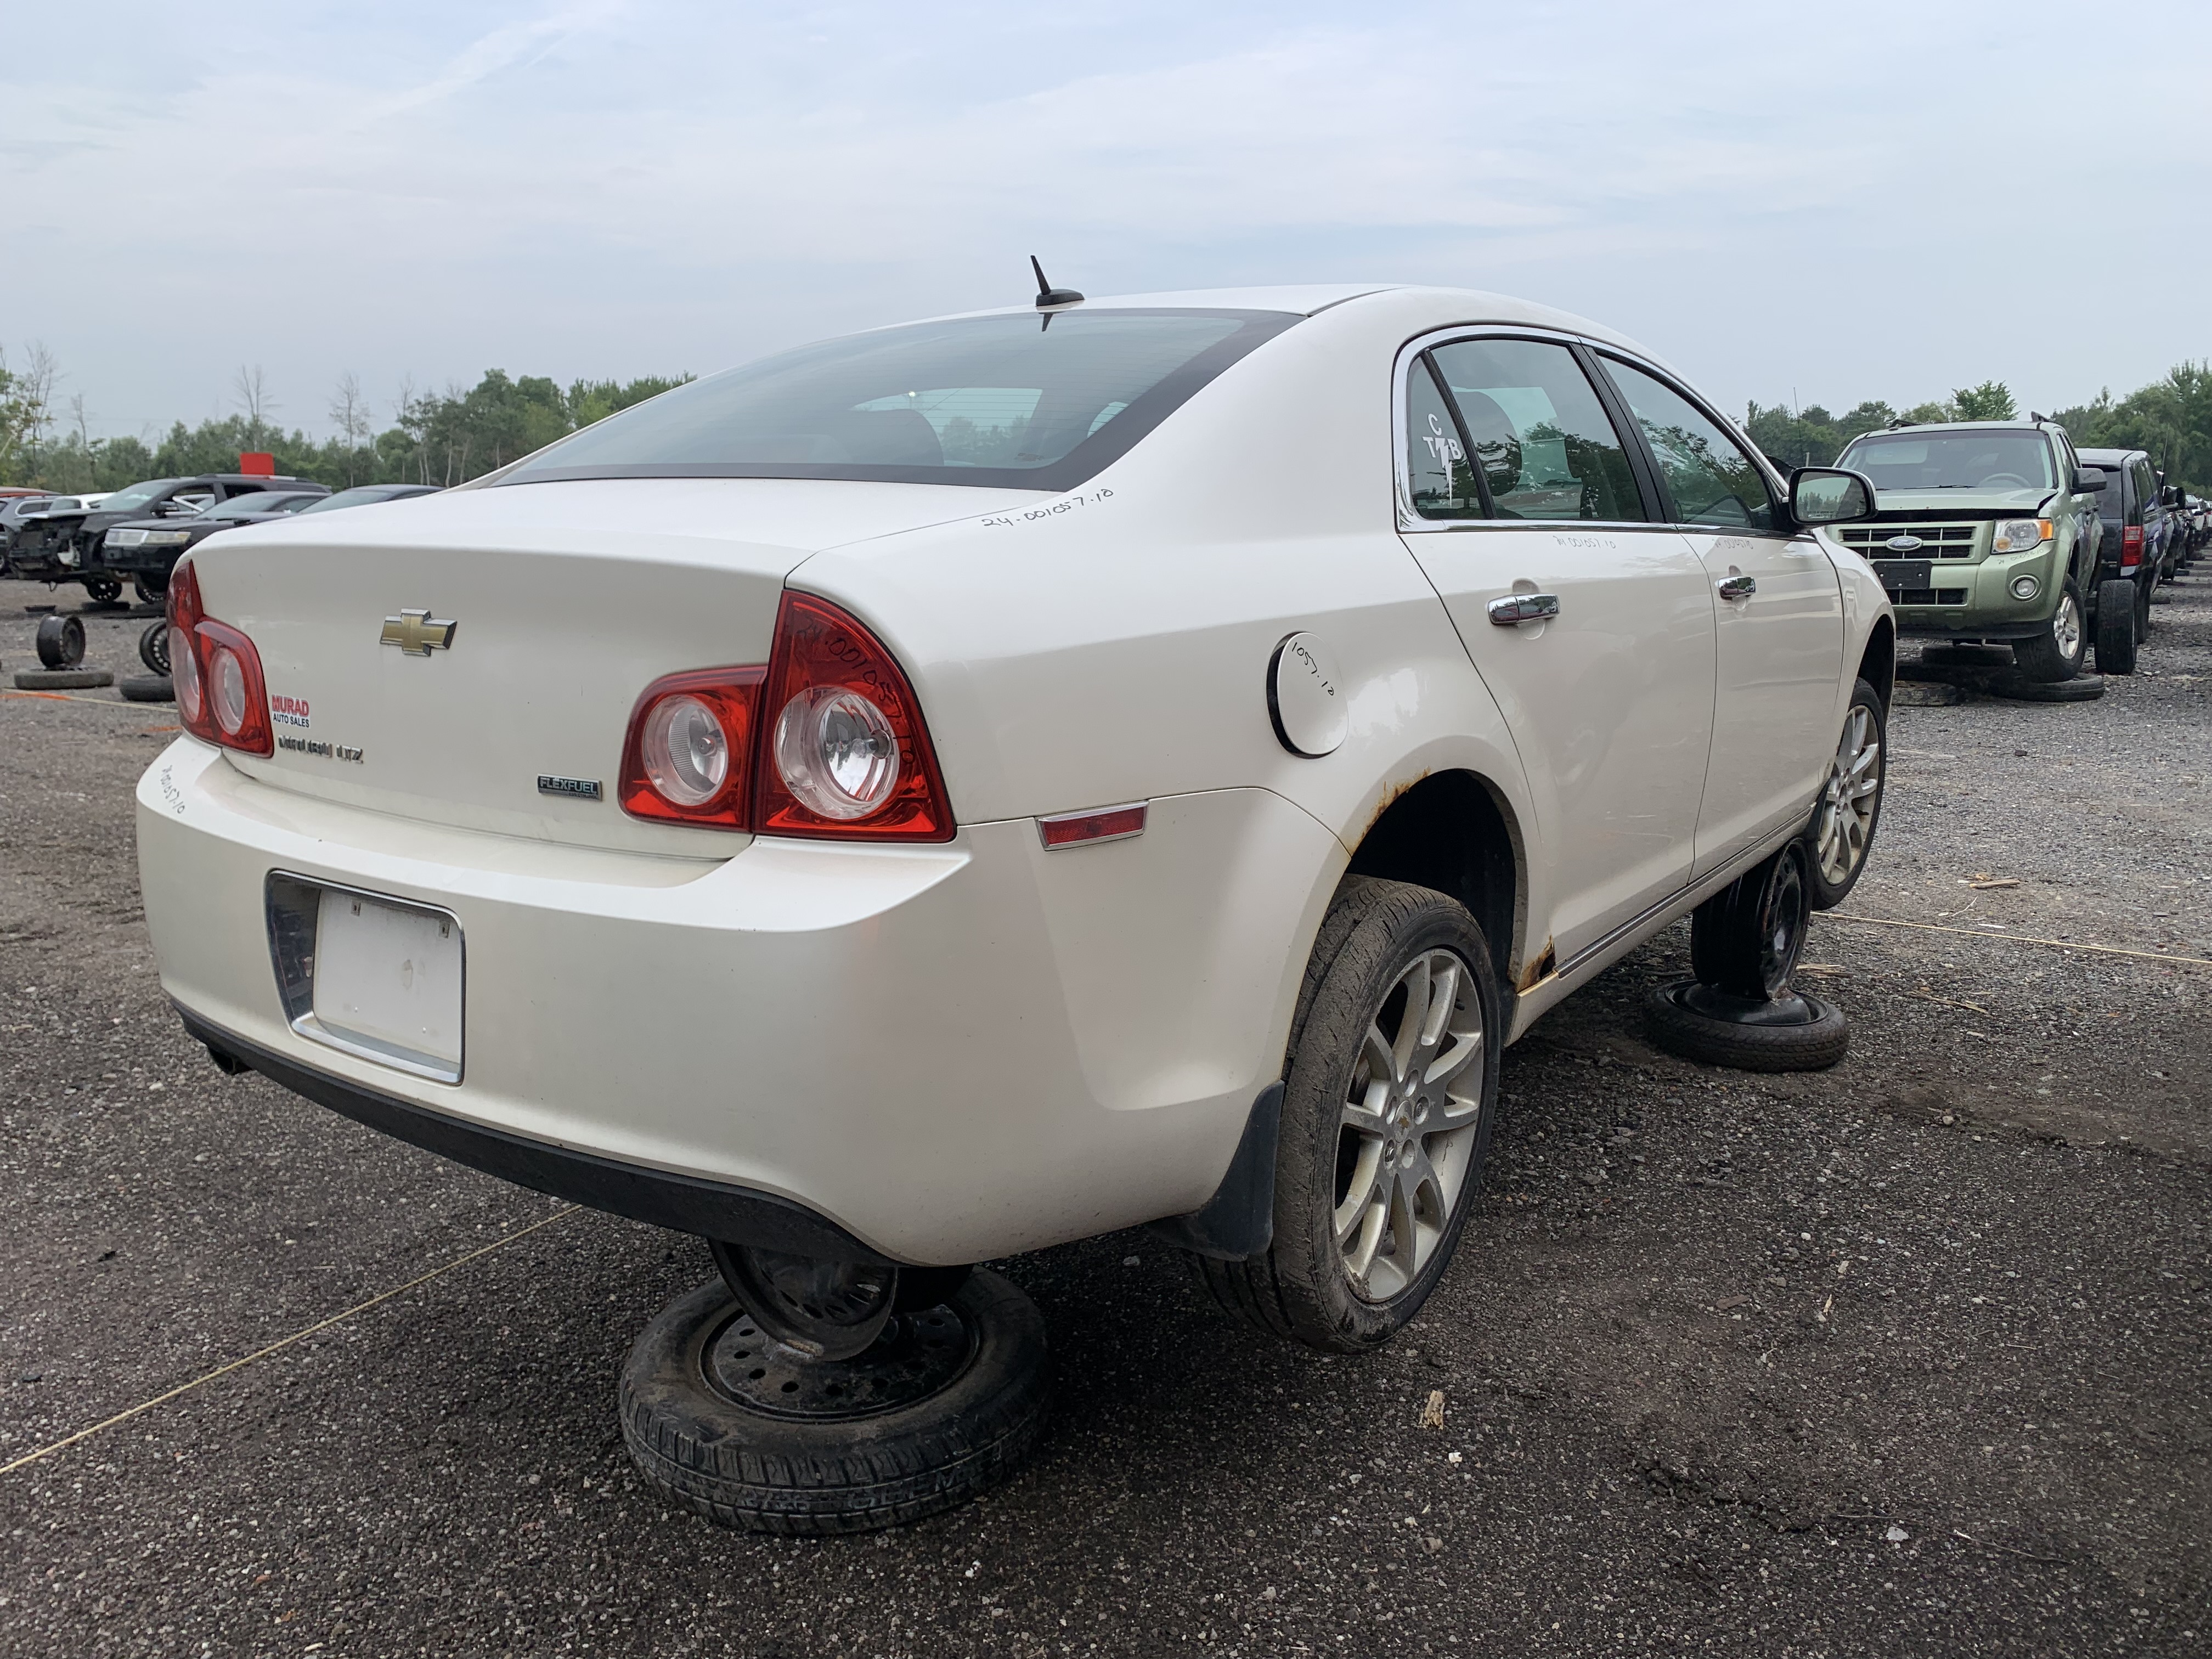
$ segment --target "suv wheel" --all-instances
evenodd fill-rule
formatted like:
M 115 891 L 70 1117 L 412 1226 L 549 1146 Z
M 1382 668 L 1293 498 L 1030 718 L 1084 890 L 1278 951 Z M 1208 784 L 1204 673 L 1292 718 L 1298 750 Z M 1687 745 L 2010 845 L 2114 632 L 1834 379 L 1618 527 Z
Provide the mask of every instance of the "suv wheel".
M 2136 585 L 2124 578 L 2113 578 L 2100 585 L 2095 645 L 2098 672 L 2102 674 L 2131 675 L 2135 672 L 2137 652 Z
M 1429 888 L 1355 877 L 1341 886 L 1316 939 L 1291 1036 L 1276 1163 L 1273 1241 L 1265 1254 L 1242 1262 L 1193 1258 L 1216 1300 L 1264 1329 L 1323 1351 L 1355 1353 L 1379 1346 L 1414 1316 L 1448 1267 L 1477 1189 L 1492 1121 L 1504 1030 L 1487 941 L 1472 915 L 1457 901 Z
M 1879 823 L 1886 778 L 1886 723 L 1881 699 L 1872 684 L 1863 679 L 1856 681 L 1830 771 L 1807 832 L 1806 882 L 1813 908 L 1826 910 L 1840 904 L 1858 880 Z
M 2078 673 L 2088 643 L 2078 584 L 2069 576 L 2066 580 L 2049 628 L 2044 632 L 2013 643 L 2014 660 L 2026 678 L 2041 683 L 2057 683 L 2072 679 Z

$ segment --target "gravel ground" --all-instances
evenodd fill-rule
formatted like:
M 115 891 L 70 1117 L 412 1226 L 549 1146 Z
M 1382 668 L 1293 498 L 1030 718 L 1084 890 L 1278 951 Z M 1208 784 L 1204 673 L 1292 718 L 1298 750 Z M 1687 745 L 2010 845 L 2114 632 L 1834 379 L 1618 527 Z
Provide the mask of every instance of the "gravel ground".
M 735 1536 L 659 1507 L 633 1480 L 612 1419 L 613 1377 L 631 1336 L 661 1304 L 712 1273 L 693 1240 L 553 1204 L 384 1139 L 252 1078 L 226 1079 L 185 1039 L 159 994 L 137 907 L 129 791 L 175 714 L 112 699 L 0 698 L 0 1460 L 3 1463 L 489 1246 L 490 1252 L 0 1479 L 0 1652 L 29 1655 L 1151 1655 L 2203 1653 L 2212 1642 L 2212 1425 L 2207 1419 L 2211 968 L 1990 938 L 1999 932 L 2212 958 L 2212 576 L 2197 575 L 2162 605 L 2139 673 L 2094 703 L 1899 708 L 1887 814 L 1868 878 L 1814 933 L 1808 975 L 1853 1017 L 1854 1051 L 1832 1073 L 1767 1079 L 1692 1066 L 1646 1047 L 1634 1011 L 1650 985 L 1686 971 L 1686 930 L 1663 936 L 1547 1018 L 1507 1056 L 1495 1162 L 1457 1264 L 1409 1336 L 1379 1357 L 1331 1360 L 1273 1344 L 1212 1313 L 1160 1246 L 1130 1234 L 1004 1263 L 1051 1320 L 1060 1376 L 1055 1424 L 1030 1469 L 981 1504 L 895 1534 L 823 1544 Z M 0 660 L 27 665 L 39 586 L 0 581 Z M 87 617 L 93 663 L 132 672 L 137 620 Z M 1432 1390 L 1444 1395 L 1443 1427 L 1419 1425 Z

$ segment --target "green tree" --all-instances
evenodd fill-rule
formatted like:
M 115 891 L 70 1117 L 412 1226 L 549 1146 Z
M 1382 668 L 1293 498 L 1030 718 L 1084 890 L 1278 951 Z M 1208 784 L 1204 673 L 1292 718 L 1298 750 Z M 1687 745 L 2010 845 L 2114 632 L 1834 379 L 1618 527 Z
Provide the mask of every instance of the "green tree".
M 2008 421 L 2018 418 L 2017 404 L 2005 384 L 1990 379 L 1972 388 L 1955 390 L 1952 395 L 1952 419 L 1960 421 Z

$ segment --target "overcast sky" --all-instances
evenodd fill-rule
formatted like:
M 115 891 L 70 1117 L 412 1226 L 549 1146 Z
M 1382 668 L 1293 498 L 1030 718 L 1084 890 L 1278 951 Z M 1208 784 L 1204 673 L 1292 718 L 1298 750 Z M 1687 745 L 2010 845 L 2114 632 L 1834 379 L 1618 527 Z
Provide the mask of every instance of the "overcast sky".
M 1594 316 L 1642 340 L 1725 402 L 1917 400 L 1993 377 L 2044 409 L 2136 386 L 2212 349 L 2212 9 L 2193 0 L 2087 8 L 2027 0 L 1785 5 L 1190 3 L 1042 4 L 482 3 L 16 4 L 9 7 L 1 127 L 0 341 L 15 366 L 33 340 L 52 349 L 99 435 L 228 412 L 238 367 L 262 366 L 283 422 L 324 433 L 333 382 L 357 372 L 386 422 L 403 377 L 432 389 L 497 368 L 561 379 L 711 370 L 798 341 L 917 315 L 1020 301 L 1034 250 L 1054 281 L 1091 293 L 1339 278 L 1448 283 L 1514 293 Z

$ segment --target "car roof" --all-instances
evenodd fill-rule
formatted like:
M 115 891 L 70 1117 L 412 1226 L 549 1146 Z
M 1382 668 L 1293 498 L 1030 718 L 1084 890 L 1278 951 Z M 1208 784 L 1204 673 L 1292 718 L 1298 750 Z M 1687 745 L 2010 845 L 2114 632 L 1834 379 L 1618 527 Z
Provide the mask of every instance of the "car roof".
M 1510 295 L 1478 289 L 1369 282 L 1295 284 L 1164 291 L 1092 296 L 1065 310 L 1215 309 L 1285 313 L 1310 317 L 1359 300 L 1391 298 L 1413 301 L 1431 300 L 1438 313 L 1437 327 L 1499 324 L 1556 330 L 1608 341 L 1662 362 L 1627 337 L 1584 317 Z M 928 322 L 984 316 L 1037 314 L 1033 302 L 913 320 Z
M 2081 448 L 2076 451 L 2078 457 L 2084 461 L 2107 466 L 2118 466 L 2137 457 L 2148 459 L 2147 452 L 2138 449 L 2101 449 Z

